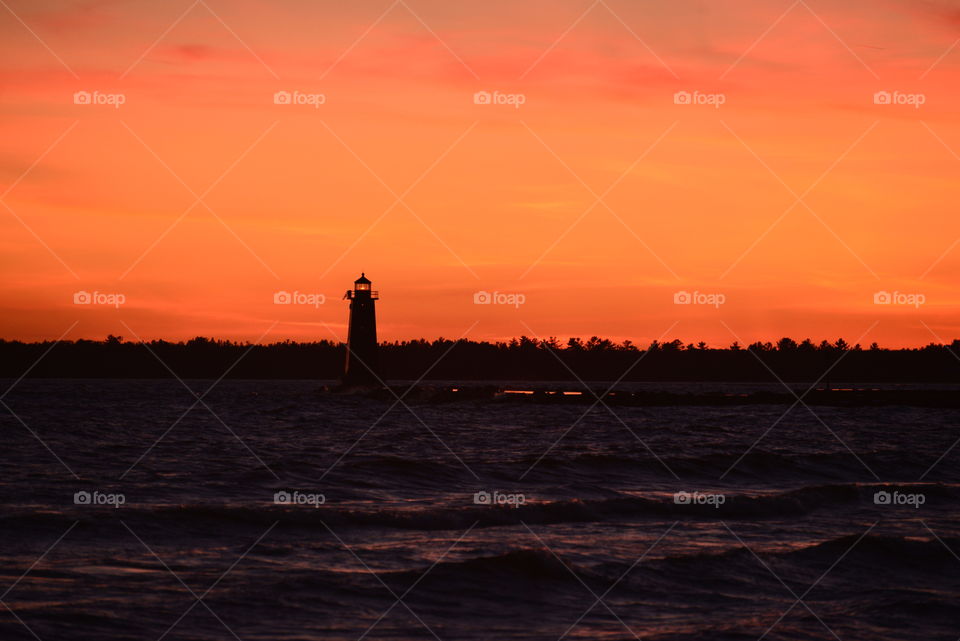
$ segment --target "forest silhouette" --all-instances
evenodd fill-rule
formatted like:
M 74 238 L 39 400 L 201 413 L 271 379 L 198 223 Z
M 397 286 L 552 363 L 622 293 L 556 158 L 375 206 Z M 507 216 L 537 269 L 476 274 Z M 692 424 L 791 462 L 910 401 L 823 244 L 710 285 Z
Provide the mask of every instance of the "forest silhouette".
M 722 348 L 673 340 L 640 347 L 628 340 L 618 343 L 594 336 L 589 339 L 571 338 L 564 343 L 554 337 L 543 340 L 522 336 L 509 341 L 491 342 L 446 339 L 381 342 L 378 350 L 383 380 L 507 381 L 512 380 L 569 381 L 777 381 L 815 381 L 882 382 L 960 382 L 960 339 L 948 345 L 933 343 L 919 348 L 885 349 L 875 343 L 865 348 L 842 340 L 816 343 L 808 339 L 798 342 L 788 338 L 742 346 L 737 343 Z M 0 377 L 71 378 L 197 378 L 337 380 L 343 373 L 346 345 L 331 341 L 254 344 L 198 337 L 181 343 L 158 340 L 145 343 L 130 341 L 111 335 L 105 340 L 24 342 L 0 340 Z

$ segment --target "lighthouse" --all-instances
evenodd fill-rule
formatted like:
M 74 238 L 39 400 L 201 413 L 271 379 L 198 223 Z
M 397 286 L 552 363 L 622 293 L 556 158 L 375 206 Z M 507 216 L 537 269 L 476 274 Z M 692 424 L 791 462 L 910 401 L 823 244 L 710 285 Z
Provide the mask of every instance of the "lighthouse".
M 381 380 L 378 375 L 377 353 L 378 349 L 376 326 L 375 303 L 379 296 L 377 291 L 372 290 L 370 281 L 363 273 L 354 283 L 354 288 L 345 293 L 344 298 L 350 301 L 350 311 L 347 350 L 343 380 L 344 386 L 382 386 Z

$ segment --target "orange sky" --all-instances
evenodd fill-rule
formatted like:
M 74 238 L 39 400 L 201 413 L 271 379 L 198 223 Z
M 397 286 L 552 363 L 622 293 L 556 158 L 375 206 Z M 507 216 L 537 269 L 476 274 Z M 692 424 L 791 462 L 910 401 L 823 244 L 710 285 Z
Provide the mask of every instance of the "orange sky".
M 604 0 L 455 3 L 441 0 L 315 1 L 190 0 L 162 2 L 5 0 L 0 9 L 0 337 L 26 339 L 127 337 L 182 339 L 200 335 L 249 340 L 344 338 L 347 310 L 341 294 L 363 270 L 380 290 L 380 338 L 555 336 L 704 340 L 713 345 L 806 336 L 899 346 L 960 338 L 960 215 L 960 45 L 960 6 L 951 2 L 865 1 L 644 3 Z M 320 306 L 273 304 L 277 290 L 327 296 Z M 523 305 L 473 304 L 479 290 L 524 295 Z M 74 304 L 77 291 L 124 295 L 122 306 Z M 76 91 L 123 95 L 123 105 L 73 104 Z M 277 91 L 324 95 L 324 105 L 273 103 Z M 523 95 L 523 105 L 474 103 L 478 91 Z M 722 294 L 723 304 L 674 304 L 675 293 Z M 674 94 L 721 95 L 723 104 L 675 104 Z M 878 90 L 915 104 L 874 104 Z M 880 291 L 900 294 L 888 305 L 873 303 Z

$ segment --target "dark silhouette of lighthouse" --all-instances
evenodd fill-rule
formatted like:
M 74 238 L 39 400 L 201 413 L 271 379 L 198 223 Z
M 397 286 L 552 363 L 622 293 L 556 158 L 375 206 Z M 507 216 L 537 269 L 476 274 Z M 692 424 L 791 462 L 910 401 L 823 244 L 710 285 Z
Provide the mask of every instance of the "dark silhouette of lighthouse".
M 382 386 L 378 373 L 378 348 L 376 328 L 375 302 L 379 297 L 378 292 L 371 289 L 371 281 L 362 273 L 360 278 L 355 281 L 353 290 L 346 291 L 344 298 L 350 300 L 350 312 L 347 351 L 343 379 L 343 384 L 347 386 Z

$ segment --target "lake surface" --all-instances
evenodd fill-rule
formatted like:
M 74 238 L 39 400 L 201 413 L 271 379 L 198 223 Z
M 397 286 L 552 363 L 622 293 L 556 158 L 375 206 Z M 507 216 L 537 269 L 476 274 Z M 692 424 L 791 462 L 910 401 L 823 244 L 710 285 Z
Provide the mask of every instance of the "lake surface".
M 960 635 L 960 471 L 960 415 L 956 410 L 902 407 L 855 408 L 780 406 L 614 408 L 496 401 L 439 404 L 395 403 L 319 393 L 319 384 L 305 381 L 220 381 L 201 402 L 177 381 L 23 380 L 4 398 L 0 490 L 0 639 L 156 640 L 561 639 L 743 640 L 772 639 L 957 639 Z M 761 386 L 660 385 L 675 391 L 757 389 Z M 214 381 L 187 381 L 201 395 Z

